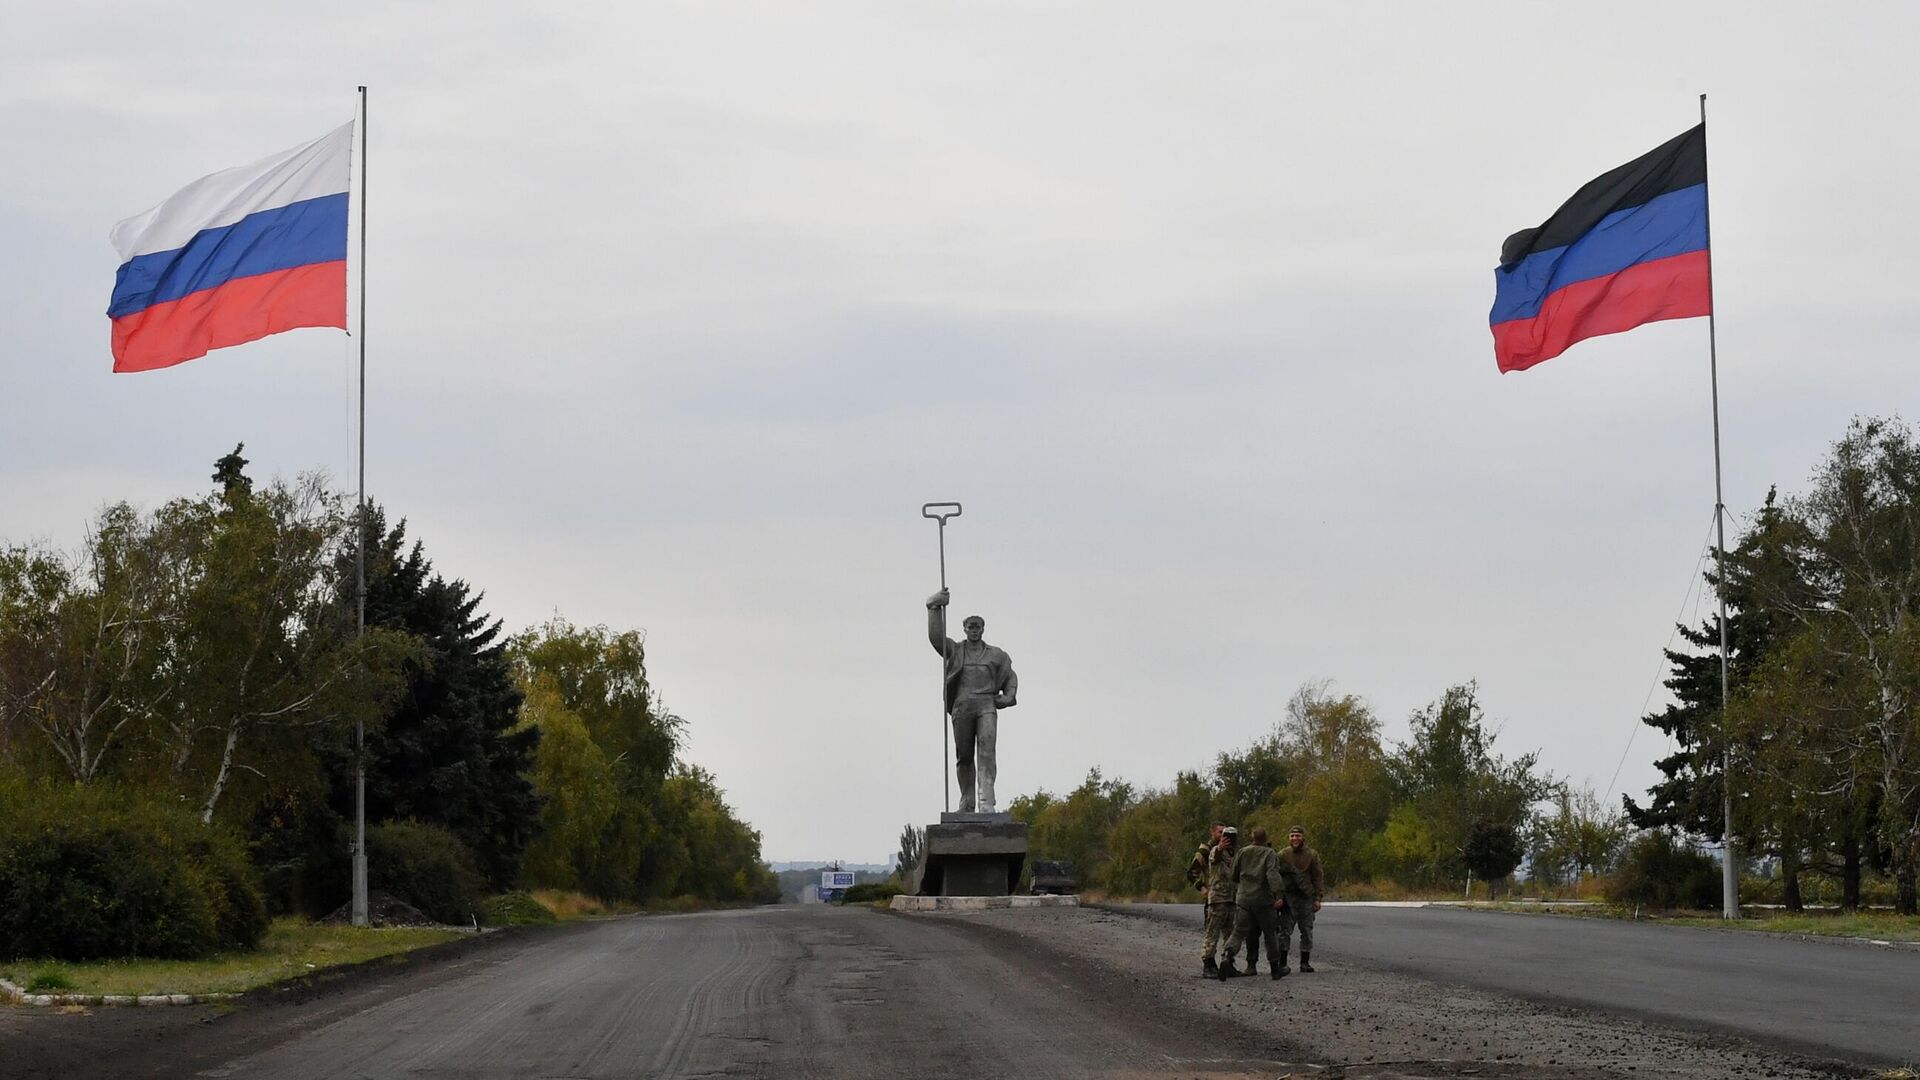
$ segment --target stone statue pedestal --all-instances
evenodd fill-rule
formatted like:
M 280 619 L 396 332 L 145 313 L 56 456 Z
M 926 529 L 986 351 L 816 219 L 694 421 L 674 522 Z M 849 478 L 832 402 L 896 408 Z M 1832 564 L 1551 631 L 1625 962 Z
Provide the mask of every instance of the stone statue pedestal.
M 921 858 L 905 878 L 906 893 L 913 896 L 954 897 L 1010 896 L 1017 888 L 1027 852 L 1028 825 L 1014 821 L 1009 813 L 942 813 L 940 824 L 928 825 Z

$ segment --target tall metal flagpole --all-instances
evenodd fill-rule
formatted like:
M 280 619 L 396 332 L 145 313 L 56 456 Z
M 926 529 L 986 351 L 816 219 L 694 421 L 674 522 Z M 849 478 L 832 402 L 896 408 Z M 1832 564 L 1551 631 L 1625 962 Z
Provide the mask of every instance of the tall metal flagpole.
M 1739 919 L 1738 885 L 1733 819 L 1730 722 L 1730 656 L 1725 594 L 1728 580 L 1725 559 L 1725 510 L 1722 479 L 1720 422 L 1717 382 L 1717 345 L 1712 277 L 1712 256 L 1709 183 L 1704 217 L 1708 255 L 1710 374 L 1712 393 L 1718 575 L 1720 584 L 1717 590 L 1720 646 L 1722 699 L 1721 722 L 1723 785 L 1723 919 Z M 1707 94 L 1699 96 L 1704 156 L 1707 118 L 1706 108 Z
M 358 382 L 358 494 L 356 572 L 357 638 L 364 643 L 366 607 L 366 499 L 365 490 L 366 340 L 367 134 L 367 86 L 358 86 L 359 98 L 360 181 L 358 200 L 360 216 L 358 334 L 359 371 Z M 351 925 L 362 927 L 369 926 L 368 878 L 366 848 L 364 715 L 356 715 L 355 837 L 353 850 Z

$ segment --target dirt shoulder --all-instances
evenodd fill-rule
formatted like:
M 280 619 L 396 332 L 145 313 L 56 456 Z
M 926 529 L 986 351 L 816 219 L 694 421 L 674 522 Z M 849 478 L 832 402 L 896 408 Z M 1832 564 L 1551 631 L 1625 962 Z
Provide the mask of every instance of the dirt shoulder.
M 1078 966 L 1093 965 L 1110 983 L 1152 1003 L 1140 1006 L 1154 1012 L 1233 1022 L 1254 1040 L 1305 1057 L 1327 1075 L 1382 1075 L 1387 1066 L 1404 1075 L 1727 1078 L 1765 1076 L 1794 1080 L 1871 1075 L 1867 1070 L 1707 1033 L 1681 1031 L 1622 1016 L 1556 1007 L 1357 965 L 1340 959 L 1336 948 L 1316 957 L 1316 974 L 1295 974 L 1275 983 L 1265 974 L 1220 983 L 1199 975 L 1200 928 L 1096 909 L 1080 908 L 914 916 L 965 922 L 981 934 L 1018 941 L 1020 948 L 1068 956 Z

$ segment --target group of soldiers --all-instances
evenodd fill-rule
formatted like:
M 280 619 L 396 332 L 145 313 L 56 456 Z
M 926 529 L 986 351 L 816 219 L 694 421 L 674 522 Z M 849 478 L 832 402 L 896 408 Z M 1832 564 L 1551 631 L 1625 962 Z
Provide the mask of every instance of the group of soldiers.
M 1206 911 L 1203 974 L 1221 979 L 1254 974 L 1264 938 L 1272 980 L 1291 973 L 1287 961 L 1294 927 L 1300 929 L 1300 971 L 1312 974 L 1313 923 L 1324 894 L 1324 873 L 1319 855 L 1306 844 L 1305 830 L 1296 824 L 1289 831 L 1288 844 L 1277 851 L 1269 846 L 1265 828 L 1253 828 L 1248 845 L 1240 845 L 1238 829 L 1216 822 L 1209 842 L 1201 845 L 1188 867 L 1188 879 L 1206 894 Z M 1234 962 L 1244 942 L 1248 952 L 1246 971 L 1237 970 Z M 1216 964 L 1216 949 L 1225 938 L 1225 956 Z

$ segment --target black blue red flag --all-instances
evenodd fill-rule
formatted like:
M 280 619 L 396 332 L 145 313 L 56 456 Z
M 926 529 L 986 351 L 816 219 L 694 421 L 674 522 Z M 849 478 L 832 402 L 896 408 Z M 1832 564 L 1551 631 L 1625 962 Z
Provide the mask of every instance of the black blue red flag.
M 1711 303 L 1705 128 L 1701 124 L 1638 158 L 1585 184 L 1541 226 L 1512 234 L 1503 245 L 1490 321 L 1501 372 L 1523 370 L 1556 356 L 1585 338 L 1622 332 L 1649 322 L 1710 315 Z

